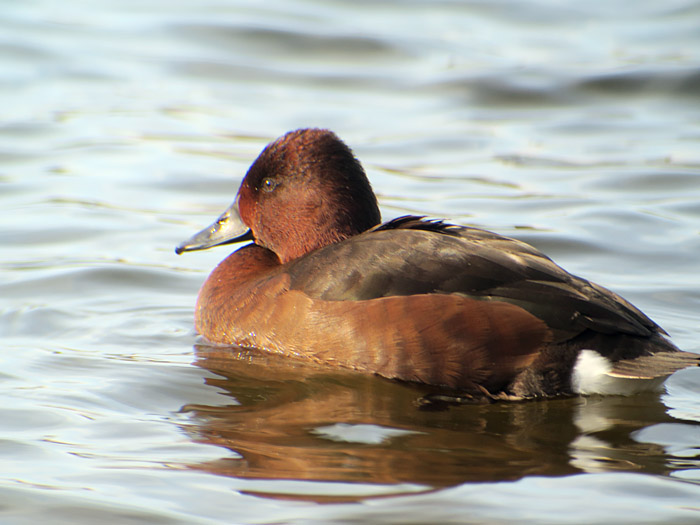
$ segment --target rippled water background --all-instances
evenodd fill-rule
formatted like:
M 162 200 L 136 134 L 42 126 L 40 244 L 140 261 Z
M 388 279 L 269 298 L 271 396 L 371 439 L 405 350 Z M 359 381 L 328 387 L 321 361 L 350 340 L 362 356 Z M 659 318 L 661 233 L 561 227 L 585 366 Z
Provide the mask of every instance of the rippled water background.
M 700 352 L 700 4 L 687 1 L 354 1 L 28 0 L 0 5 L 0 332 L 2 339 L 0 378 L 0 523 L 700 523 L 700 370 L 679 371 L 667 383 L 667 394 L 469 407 L 433 412 L 415 408 L 416 390 L 372 377 L 305 369 L 274 361 L 234 361 L 204 347 L 196 352 L 191 313 L 198 287 L 227 249 L 175 256 L 173 246 L 215 218 L 230 202 L 246 168 L 268 141 L 290 129 L 307 126 L 330 127 L 349 143 L 366 166 L 387 219 L 410 211 L 484 227 L 534 243 L 568 269 L 620 292 L 666 328 L 680 347 Z

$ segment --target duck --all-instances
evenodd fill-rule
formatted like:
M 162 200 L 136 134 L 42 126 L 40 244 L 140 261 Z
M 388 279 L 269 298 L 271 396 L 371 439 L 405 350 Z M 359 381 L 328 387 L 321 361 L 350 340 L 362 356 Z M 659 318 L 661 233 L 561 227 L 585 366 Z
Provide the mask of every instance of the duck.
M 224 259 L 210 274 L 199 291 L 195 309 L 195 329 L 210 344 L 235 346 L 432 387 L 443 391 L 496 400 L 521 400 L 593 394 L 627 395 L 646 390 L 658 390 L 669 375 L 683 368 L 700 365 L 700 355 L 679 350 L 660 326 L 616 293 L 568 272 L 530 244 L 481 229 L 408 214 L 382 223 L 378 202 L 364 169 L 352 151 L 332 130 L 306 128 L 291 131 L 266 146 L 248 169 L 232 204 L 210 225 L 176 247 L 176 254 L 247 242 Z

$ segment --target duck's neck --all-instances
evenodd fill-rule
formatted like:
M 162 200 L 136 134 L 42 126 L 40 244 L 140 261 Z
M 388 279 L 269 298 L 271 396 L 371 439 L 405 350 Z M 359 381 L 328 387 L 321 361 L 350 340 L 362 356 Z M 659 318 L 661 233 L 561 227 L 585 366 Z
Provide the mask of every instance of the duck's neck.
M 338 225 L 331 222 L 332 225 L 315 222 L 308 224 L 294 224 L 294 231 L 287 230 L 288 235 L 276 246 L 271 248 L 278 256 L 282 264 L 301 257 L 320 248 L 340 242 L 357 235 L 376 225 L 374 224 L 368 226 L 353 224 Z

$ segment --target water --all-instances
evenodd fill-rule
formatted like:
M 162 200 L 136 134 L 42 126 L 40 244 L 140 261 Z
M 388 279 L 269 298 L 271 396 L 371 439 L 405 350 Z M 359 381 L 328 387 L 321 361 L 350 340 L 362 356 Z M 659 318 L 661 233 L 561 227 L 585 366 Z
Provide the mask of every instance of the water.
M 215 218 L 230 202 L 246 168 L 270 139 L 302 125 L 330 127 L 351 145 L 368 170 L 386 218 L 413 212 L 484 227 L 534 243 L 568 269 L 622 293 L 668 330 L 681 348 L 698 352 L 700 208 L 700 6 L 687 0 L 626 2 L 289 1 L 285 2 L 79 0 L 61 3 L 39 0 L 0 5 L 0 206 L 0 332 L 2 339 L 0 454 L 0 523 L 27 523 L 700 523 L 700 370 L 679 371 L 667 383 L 667 393 L 626 398 L 592 398 L 429 411 L 417 409 L 418 390 L 375 378 L 308 368 L 258 357 L 236 362 L 204 347 L 196 351 L 191 315 L 198 287 L 227 249 L 175 256 L 173 246 Z

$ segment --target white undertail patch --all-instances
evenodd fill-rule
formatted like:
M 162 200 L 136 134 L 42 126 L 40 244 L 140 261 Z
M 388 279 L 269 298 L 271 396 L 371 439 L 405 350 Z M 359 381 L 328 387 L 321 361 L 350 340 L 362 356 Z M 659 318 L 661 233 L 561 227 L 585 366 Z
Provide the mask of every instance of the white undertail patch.
M 643 391 L 657 390 L 662 384 L 665 378 L 639 379 L 615 377 L 609 374 L 613 368 L 612 362 L 594 350 L 583 349 L 579 354 L 572 375 L 572 388 L 575 393 L 583 395 L 601 394 L 610 395 L 629 395 Z

